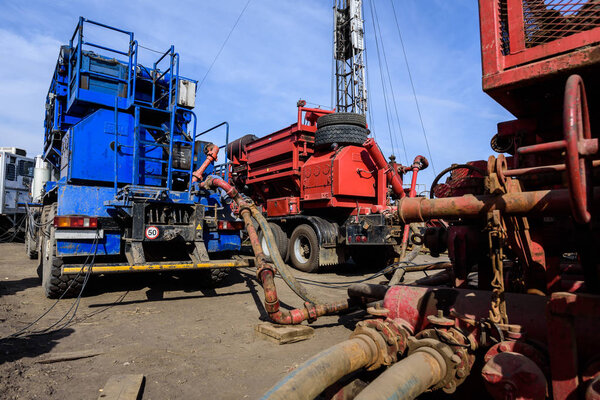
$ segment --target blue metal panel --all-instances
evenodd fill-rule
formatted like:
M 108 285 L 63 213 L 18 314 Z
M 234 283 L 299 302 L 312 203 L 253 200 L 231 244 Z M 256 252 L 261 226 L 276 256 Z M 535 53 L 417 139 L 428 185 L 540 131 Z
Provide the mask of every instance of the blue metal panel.
M 207 248 L 207 252 L 235 251 L 239 250 L 241 246 L 241 239 L 239 233 L 235 234 L 228 234 L 216 232 L 209 232 L 204 234 L 204 238 Z
M 58 187 L 58 204 L 57 215 L 80 215 L 102 217 L 108 217 L 112 215 L 108 213 L 108 208 L 104 206 L 104 201 L 112 200 L 114 197 L 114 190 L 110 187 L 103 187 L 81 186 L 69 185 L 59 182 Z
M 94 244 L 95 240 L 77 240 L 73 239 L 63 240 L 57 240 L 57 256 L 83 256 L 96 254 L 96 256 L 107 255 L 116 255 L 120 254 L 121 236 L 119 233 L 109 232 L 104 232 L 104 236 L 102 239 L 98 239 L 97 245 Z
M 68 148 L 68 171 L 61 171 L 61 176 L 67 176 L 69 181 L 79 181 L 114 182 L 114 176 L 115 142 L 114 138 L 115 134 L 114 112 L 110 110 L 100 109 L 82 120 L 70 129 L 70 134 L 65 135 L 64 141 L 68 140 L 68 147 L 63 142 L 63 155 Z M 128 114 L 119 112 L 118 119 L 118 131 L 119 137 L 118 162 L 119 166 L 118 177 L 120 183 L 131 183 L 132 173 L 133 117 Z M 153 151 L 160 155 L 160 150 Z

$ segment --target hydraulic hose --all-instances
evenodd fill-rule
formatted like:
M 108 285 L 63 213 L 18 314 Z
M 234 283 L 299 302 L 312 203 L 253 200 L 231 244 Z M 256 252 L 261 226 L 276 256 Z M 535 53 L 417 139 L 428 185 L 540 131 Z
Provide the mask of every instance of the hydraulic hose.
M 304 309 L 281 310 L 274 281 L 275 270 L 266 261 L 256 229 L 252 222 L 252 214 L 256 215 L 258 221 L 266 221 L 254 205 L 250 204 L 243 199 L 236 189 L 222 179 L 210 175 L 201 185 L 206 188 L 218 187 L 224 190 L 228 196 L 235 200 L 240 208 L 240 214 L 244 221 L 255 257 L 258 277 L 265 293 L 265 308 L 272 320 L 280 324 L 298 324 L 306 320 L 315 320 L 320 316 L 335 313 L 348 309 L 350 305 L 348 300 L 332 303 L 323 304 L 306 301 Z M 273 246 L 275 240 L 267 223 L 263 231 L 273 258 L 276 263 L 277 268 L 286 267 L 278 253 L 277 247 Z M 286 281 L 292 289 L 303 288 L 296 280 L 290 282 Z
M 444 363 L 440 361 L 440 357 L 435 355 L 435 350 L 431 349 L 430 351 L 417 351 L 390 367 L 358 394 L 355 400 L 385 400 L 398 399 L 407 400 L 415 398 L 440 381 L 444 376 L 446 372 L 446 368 Z
M 206 146 L 207 152 L 205 160 L 197 170 L 193 172 L 192 177 L 192 182 L 197 182 L 202 180 L 205 171 L 211 163 L 217 160 L 218 153 L 219 151 L 219 147 L 211 143 Z
M 252 205 L 250 209 L 254 218 L 259 224 L 268 247 L 273 261 L 278 271 L 288 286 L 300 297 L 304 300 L 314 304 L 322 303 L 319 299 L 305 289 L 304 286 L 297 281 L 289 267 L 285 263 L 281 257 L 279 251 L 276 246 L 276 241 L 266 219 L 256 207 Z
M 294 370 L 280 381 L 263 396 L 262 400 L 275 400 L 314 399 L 328 387 L 346 375 L 361 368 L 369 366 L 376 357 L 377 348 L 372 339 L 364 335 L 342 342 L 316 355 Z

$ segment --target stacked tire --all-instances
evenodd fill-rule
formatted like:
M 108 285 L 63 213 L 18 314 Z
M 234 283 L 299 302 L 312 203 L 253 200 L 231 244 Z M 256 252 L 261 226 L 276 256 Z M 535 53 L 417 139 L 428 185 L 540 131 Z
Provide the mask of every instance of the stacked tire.
M 349 145 L 361 145 L 366 141 L 369 132 L 366 126 L 366 120 L 365 115 L 353 113 L 332 113 L 320 117 L 317 121 L 317 130 L 315 134 L 315 147 L 322 148 L 328 147 L 335 143 L 340 146 Z

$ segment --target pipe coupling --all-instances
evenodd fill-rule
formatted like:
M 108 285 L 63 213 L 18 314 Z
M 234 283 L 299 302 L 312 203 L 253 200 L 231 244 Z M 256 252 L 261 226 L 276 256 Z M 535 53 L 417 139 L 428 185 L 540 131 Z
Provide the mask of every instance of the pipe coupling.
M 383 365 L 388 366 L 398 361 L 398 356 L 405 352 L 407 345 L 408 332 L 403 327 L 392 320 L 370 319 L 358 323 L 354 331 L 350 337 L 353 338 L 363 335 L 369 338 L 376 346 L 377 350 L 376 355 L 371 364 L 367 366 L 367 370 L 371 371 L 377 369 Z

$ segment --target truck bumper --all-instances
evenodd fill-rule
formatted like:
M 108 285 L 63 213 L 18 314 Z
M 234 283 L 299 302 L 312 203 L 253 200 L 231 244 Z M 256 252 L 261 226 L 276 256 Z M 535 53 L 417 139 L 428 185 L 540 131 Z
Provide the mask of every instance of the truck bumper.
M 151 263 L 139 265 L 131 265 L 126 263 L 110 264 L 95 264 L 91 266 L 77 265 L 75 264 L 63 265 L 61 269 L 62 275 L 72 275 L 80 273 L 100 274 L 132 273 L 137 272 L 155 272 L 196 270 L 222 268 L 240 268 L 253 266 L 253 258 L 239 258 L 232 260 L 213 260 L 200 263 L 184 262 L 179 262 Z

